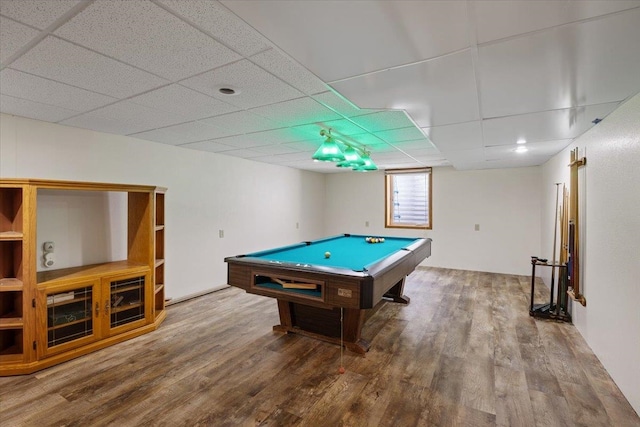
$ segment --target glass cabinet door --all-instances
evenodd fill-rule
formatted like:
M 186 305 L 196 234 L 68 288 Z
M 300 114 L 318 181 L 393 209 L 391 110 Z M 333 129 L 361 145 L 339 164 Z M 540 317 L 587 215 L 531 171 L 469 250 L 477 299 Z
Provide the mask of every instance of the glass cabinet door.
M 90 281 L 71 285 L 57 286 L 41 291 L 41 301 L 44 300 L 46 311 L 46 337 L 41 336 L 38 351 L 40 356 L 48 356 L 62 352 L 72 348 L 84 345 L 99 338 L 99 328 L 95 321 L 100 309 L 96 293 L 99 287 L 99 281 Z
M 108 294 L 105 297 L 105 318 L 108 314 L 109 335 L 111 335 L 135 328 L 147 323 L 151 309 L 151 307 L 148 301 L 147 288 L 150 278 L 148 273 L 141 273 L 133 275 L 112 277 L 103 280 L 103 287 Z

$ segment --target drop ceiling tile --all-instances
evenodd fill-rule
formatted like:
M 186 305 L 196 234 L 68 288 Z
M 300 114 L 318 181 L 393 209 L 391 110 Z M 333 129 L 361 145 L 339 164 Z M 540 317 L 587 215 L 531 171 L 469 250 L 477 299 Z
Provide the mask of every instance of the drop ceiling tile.
M 250 25 L 323 80 L 328 82 L 386 68 L 400 64 L 405 64 L 452 52 L 468 46 L 469 40 L 467 8 L 466 2 L 444 1 L 371 1 L 367 2 L 313 1 L 294 2 L 288 1 L 261 1 L 223 1 L 224 5 L 240 16 Z
M 125 135 L 162 127 L 185 121 L 185 118 L 174 114 L 168 113 L 125 101 L 120 102 L 83 114 L 61 122 L 62 124 L 116 134 Z
M 222 5 L 217 2 L 206 0 L 160 0 L 159 2 L 195 26 L 236 52 L 246 57 L 271 48 L 271 45 L 252 28 Z
M 304 124 L 324 122 L 341 118 L 338 114 L 322 105 L 310 97 L 305 97 L 270 105 L 256 108 L 250 110 L 254 113 L 270 119 L 282 126 L 291 126 Z
M 0 13 L 11 18 L 35 27 L 41 29 L 45 29 L 69 10 L 82 1 L 80 0 L 2 0 L 0 3 Z
M 56 122 L 72 116 L 78 114 L 78 112 L 57 106 L 53 106 L 32 101 L 13 97 L 6 95 L 0 95 L 0 110 L 2 113 L 15 115 L 44 121 L 51 122 Z
M 308 152 L 302 152 L 285 154 L 281 154 L 276 157 L 280 158 L 283 163 L 290 163 L 309 162 L 314 163 L 311 157 L 315 151 L 315 150 Z M 318 163 L 323 163 L 322 161 Z
M 372 158 L 376 163 L 395 162 L 415 161 L 408 155 L 400 151 L 396 150 L 396 151 L 384 153 L 376 153 L 374 157 L 372 154 Z
M 201 151 L 216 152 L 223 152 L 237 149 L 234 147 L 212 141 L 201 141 L 199 142 L 189 143 L 181 146 L 182 147 Z
M 481 121 L 474 121 L 472 122 L 462 123 L 450 125 L 432 127 L 423 129 L 428 135 L 433 144 L 442 152 L 446 152 L 472 149 L 479 149 L 483 148 L 482 129 Z
M 250 60 L 271 73 L 302 92 L 308 95 L 316 94 L 327 90 L 327 85 L 315 75 L 291 59 L 274 49 L 271 49 L 260 53 L 251 57 Z
M 391 144 L 395 145 L 400 143 L 404 141 L 412 141 L 422 139 L 427 143 L 429 142 L 427 138 L 423 134 L 421 129 L 414 126 L 409 127 L 398 129 L 394 129 L 382 131 L 375 132 L 375 135 L 381 139 Z
M 224 102 L 182 86 L 176 84 L 172 84 L 129 99 L 130 102 L 142 105 L 172 113 L 185 115 L 189 117 L 193 120 L 217 115 L 239 110 L 238 108 Z
M 190 88 L 215 97 L 238 107 L 246 109 L 297 98 L 304 95 L 301 92 L 289 85 L 247 60 L 242 60 L 182 81 L 181 84 Z M 226 96 L 217 91 L 223 87 L 230 87 L 236 90 L 236 94 Z
M 184 135 L 182 135 L 168 131 L 166 128 L 161 128 L 137 133 L 129 134 L 128 136 L 140 139 L 171 145 L 178 145 L 185 144 L 187 140 Z
M 479 160 L 484 161 L 485 157 L 485 148 L 476 148 L 474 149 L 467 149 L 463 150 L 451 151 L 444 153 L 446 157 L 456 168 L 458 163 L 471 163 L 476 162 Z
M 267 119 L 247 111 L 238 111 L 232 113 L 220 115 L 200 120 L 200 122 L 223 129 L 228 132 L 228 135 L 236 135 L 274 129 L 278 127 L 275 123 Z
M 610 15 L 599 19 L 559 27 L 522 38 L 510 39 L 503 42 L 479 47 L 478 64 L 483 118 L 488 118 L 619 101 L 640 90 L 640 43 L 635 42 L 640 39 L 640 8 L 623 13 Z
M 332 134 L 333 135 L 338 138 L 353 135 L 358 135 L 366 132 L 363 128 L 346 119 L 339 119 L 337 120 L 332 120 L 298 126 L 295 126 L 294 129 L 305 131 L 312 137 L 317 137 L 320 141 L 325 139 L 320 134 L 320 129 L 330 129 Z
M 433 152 L 439 153 L 438 149 L 427 139 L 418 140 L 406 141 L 394 144 L 395 147 L 403 151 L 407 152 L 417 150 L 427 150 Z
M 233 146 L 237 148 L 248 148 L 297 141 L 305 139 L 304 135 L 289 128 L 281 128 L 283 129 L 278 129 L 233 136 L 217 139 L 216 142 Z
M 126 8 L 118 1 L 97 2 L 93 3 L 54 32 L 54 34 L 106 55 L 160 76 L 174 81 L 238 60 L 240 56 L 187 23 L 149 1 L 140 0 L 126 2 Z
M 12 68 L 67 84 L 118 98 L 123 98 L 155 88 L 168 83 L 166 80 L 111 59 L 54 37 L 49 36 L 11 64 Z
M 252 150 L 263 154 L 261 155 L 278 155 L 295 153 L 299 152 L 296 149 L 288 144 L 275 144 L 273 145 L 269 145 L 254 147 L 250 150 Z
M 387 70 L 331 84 L 334 88 L 361 108 L 390 109 L 403 110 L 407 112 L 418 126 L 425 127 L 477 120 L 479 117 L 477 92 L 472 53 L 469 49 L 461 52 L 406 66 Z
M 0 64 L 4 65 L 7 60 L 38 35 L 40 32 L 31 28 L 1 16 L 0 17 Z
M 591 18 L 631 8 L 638 7 L 638 1 L 596 1 L 580 2 L 548 1 L 478 1 L 473 3 L 478 43 L 483 43 L 512 36 L 554 27 L 572 22 Z
M 301 152 L 310 153 L 309 157 L 317 150 L 323 141 L 323 139 L 318 140 L 311 140 L 291 142 L 282 144 L 290 148 L 294 152 Z
M 198 121 L 188 121 L 190 122 L 181 123 L 164 127 L 161 130 L 173 133 L 179 136 L 181 140 L 180 144 L 209 140 L 226 136 L 229 134 L 226 130 Z
M 24 99 L 47 104 L 53 106 L 58 106 L 75 111 L 82 112 L 103 106 L 118 100 L 115 98 L 71 86 L 8 68 L 6 68 L 0 72 L 0 91 L 4 94 Z
M 497 160 L 514 159 L 541 156 L 551 157 L 566 148 L 571 143 L 572 139 L 562 139 L 564 140 L 536 142 L 524 144 L 529 151 L 522 153 L 516 152 L 517 144 L 509 145 L 511 146 L 504 145 L 488 147 L 485 148 L 485 159 L 489 161 Z
M 332 90 L 311 96 L 317 101 L 341 115 L 345 117 L 354 117 L 373 112 L 376 110 L 362 109 L 360 108 L 338 93 Z
M 232 150 L 220 152 L 221 154 L 226 155 L 248 159 L 262 156 L 264 154 L 248 149 L 234 149 L 236 150 Z
M 367 149 L 371 152 L 371 156 L 375 156 L 381 153 L 399 152 L 398 151 L 398 150 L 395 146 L 385 143 L 381 143 L 383 144 L 370 145 L 366 145 Z
M 390 110 L 388 111 L 384 111 L 367 114 L 352 118 L 353 121 L 367 130 L 367 131 L 374 132 L 393 129 L 404 128 L 414 126 L 413 122 L 409 119 L 404 111 L 398 110 L 394 111 Z
M 581 107 L 548 111 L 486 120 L 482 122 L 485 146 L 512 145 L 521 138 L 529 142 L 566 139 L 572 139 L 577 137 L 593 126 L 592 121 L 597 118 L 602 119 L 619 106 L 618 102 Z
M 404 162 L 390 162 L 381 164 L 377 164 L 378 168 L 383 170 L 396 169 L 403 169 L 416 168 L 426 166 L 423 164 L 415 160 L 411 160 Z

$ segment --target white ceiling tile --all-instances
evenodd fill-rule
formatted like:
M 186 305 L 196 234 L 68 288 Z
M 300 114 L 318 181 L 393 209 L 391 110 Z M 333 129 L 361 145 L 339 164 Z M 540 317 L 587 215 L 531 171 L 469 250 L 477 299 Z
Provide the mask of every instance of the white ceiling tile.
M 362 109 L 360 108 L 338 93 L 332 90 L 331 90 L 311 96 L 312 98 L 345 117 L 354 117 L 373 112 L 376 110 Z
M 208 140 L 221 137 L 228 136 L 229 133 L 225 130 L 199 121 L 192 121 L 163 127 L 161 130 L 178 135 L 181 142 L 179 144 Z
M 331 130 L 331 133 L 334 137 L 339 138 L 345 137 L 353 135 L 358 135 L 366 132 L 363 128 L 346 119 L 339 119 L 337 120 L 332 120 L 292 127 L 294 129 L 302 131 L 313 137 L 317 136 L 318 140 L 325 140 L 320 134 L 321 129 Z
M 443 152 L 472 149 L 481 149 L 483 145 L 482 126 L 480 120 L 471 122 L 427 128 L 422 129 L 428 134 L 429 138 L 438 149 Z
M 234 147 L 212 141 L 201 141 L 199 142 L 189 143 L 181 146 L 182 147 L 201 151 L 216 152 L 223 152 L 237 149 Z
M 484 161 L 485 157 L 485 148 L 476 148 L 474 149 L 469 149 L 453 151 L 449 151 L 445 153 L 447 159 L 453 163 L 453 165 L 457 167 L 458 163 L 466 163 L 475 162 L 479 160 Z
M 430 140 L 426 138 L 415 140 L 410 140 L 399 142 L 392 145 L 404 151 L 411 150 L 429 150 L 433 152 L 439 152 L 436 147 L 432 144 Z
M 118 1 L 102 1 L 93 3 L 65 24 L 56 30 L 54 34 L 111 57 L 173 81 L 226 64 L 241 58 L 240 56 L 187 23 L 149 1 L 138 0 L 126 3 L 126 8 Z
M 297 89 L 308 95 L 316 94 L 327 90 L 327 85 L 315 75 L 294 61 L 284 55 L 275 49 L 271 49 L 260 53 L 251 57 L 250 60 Z
M 364 128 L 368 131 L 372 132 L 409 127 L 413 125 L 412 121 L 407 117 L 406 112 L 399 110 L 394 111 L 391 110 L 387 111 L 376 112 L 371 114 L 362 115 L 352 118 L 353 121 Z
M 177 84 L 172 84 L 129 99 L 129 101 L 135 103 L 173 113 L 187 115 L 192 119 L 198 119 L 236 111 L 238 108 L 209 96 L 200 93 Z
M 223 129 L 228 132 L 228 135 L 235 135 L 255 132 L 277 128 L 279 126 L 270 120 L 247 111 L 239 111 L 205 119 L 200 120 L 200 122 L 214 126 Z
M 370 151 L 372 156 L 382 153 L 397 152 L 398 150 L 395 146 L 385 143 L 381 143 L 383 144 L 369 145 L 366 146 L 369 151 Z
M 247 148 L 290 142 L 296 141 L 304 139 L 304 136 L 297 132 L 296 132 L 289 128 L 281 128 L 283 129 L 278 129 L 233 136 L 217 139 L 216 142 L 217 142 L 233 146 L 237 148 Z
M 96 108 L 117 101 L 115 98 L 71 86 L 8 68 L 6 68 L 0 72 L 0 91 L 4 94 L 20 98 L 37 102 L 43 102 L 49 105 L 58 106 L 75 111 L 82 112 Z
M 531 142 L 576 138 L 593 126 L 592 121 L 597 118 L 603 119 L 618 106 L 618 102 L 566 109 L 557 110 L 484 120 L 482 124 L 485 142 L 485 146 L 514 145 L 519 138 Z
M 382 131 L 375 132 L 375 135 L 388 143 L 395 145 L 404 141 L 411 141 L 421 139 L 425 140 L 425 144 L 429 142 L 422 132 L 422 130 L 414 126 L 398 129 L 394 129 Z
M 200 29 L 236 52 L 246 57 L 271 48 L 270 44 L 243 21 L 217 2 L 206 0 L 160 0 L 159 2 Z
M 80 115 L 64 121 L 61 123 L 72 126 L 96 130 L 116 134 L 125 135 L 170 125 L 176 123 L 182 122 L 186 118 L 173 114 L 153 109 L 126 101 L 120 101 L 120 102 L 86 113 Z
M 215 97 L 236 106 L 246 109 L 297 98 L 303 95 L 301 92 L 289 85 L 247 60 L 242 60 L 182 81 L 180 84 Z M 220 93 L 219 88 L 230 87 L 236 90 L 236 94 L 225 96 Z
M 78 112 L 57 106 L 54 106 L 28 100 L 21 99 L 6 95 L 0 95 L 0 110 L 2 113 L 15 115 L 44 121 L 51 122 L 56 122 L 72 116 L 78 114 Z
M 82 1 L 80 0 L 2 0 L 0 3 L 0 13 L 13 19 L 30 25 L 40 29 L 45 29 L 69 10 Z
M 638 7 L 638 0 L 626 1 L 615 0 L 591 1 L 522 0 L 520 1 L 476 1 L 472 3 L 474 7 L 478 42 L 482 43 L 548 28 L 632 8 Z
M 239 157 L 248 159 L 263 156 L 264 154 L 259 152 L 248 149 L 234 149 L 234 150 L 218 152 L 224 155 L 227 155 L 235 157 Z
M 1 16 L 0 17 L 0 64 L 4 65 L 7 60 L 38 35 L 40 32 L 31 28 Z
M 178 145 L 186 143 L 186 138 L 182 135 L 174 133 L 169 131 L 164 128 L 130 134 L 128 136 L 132 137 L 146 140 L 171 145 Z
M 264 155 L 276 155 L 296 153 L 299 151 L 288 144 L 273 144 L 275 145 L 270 145 L 254 147 L 253 146 L 252 150 L 263 154 Z
M 286 143 L 282 144 L 290 148 L 294 152 L 305 152 L 306 156 L 309 152 L 312 154 L 317 150 L 324 140 L 323 138 L 316 140 L 311 140 L 291 142 Z
M 283 154 L 276 156 L 279 157 L 283 163 L 287 162 L 291 163 L 292 162 L 297 162 L 306 161 L 313 162 L 312 155 L 313 155 L 313 151 L 311 152 L 302 152 Z M 285 145 L 290 145 L 289 143 Z
M 509 145 L 511 146 L 504 145 L 488 147 L 485 148 L 485 157 L 487 161 L 510 159 L 516 159 L 529 157 L 544 156 L 551 157 L 564 149 L 571 143 L 571 139 L 564 139 L 564 140 L 537 142 L 524 144 L 528 151 L 523 153 L 516 152 L 515 150 L 519 148 L 517 144 Z
M 361 108 L 391 109 L 405 110 L 419 126 L 425 127 L 477 120 L 479 116 L 477 91 L 471 52 L 467 50 L 462 52 L 407 66 L 387 70 L 356 78 L 338 82 L 331 85 Z
M 623 13 L 611 15 L 600 19 L 555 28 L 551 30 L 480 47 L 478 63 L 483 117 L 487 118 L 619 101 L 628 97 L 630 92 L 637 93 L 640 89 L 640 43 L 640 8 Z
M 26 72 L 92 91 L 118 98 L 123 98 L 155 88 L 169 82 L 160 78 L 88 50 L 53 37 L 49 36 L 14 62 L 10 67 Z
M 371 1 L 367 2 L 317 1 L 292 2 L 288 1 L 274 1 L 262 2 L 233 0 L 222 2 L 229 8 L 308 69 L 326 82 L 332 81 L 386 68 L 400 64 L 406 64 L 458 50 L 469 44 L 468 21 L 466 2 L 444 1 Z
M 305 97 L 279 103 L 251 109 L 251 111 L 257 114 L 270 119 L 282 126 L 289 126 L 313 123 L 321 123 L 341 118 L 338 114 L 322 105 L 310 97 Z

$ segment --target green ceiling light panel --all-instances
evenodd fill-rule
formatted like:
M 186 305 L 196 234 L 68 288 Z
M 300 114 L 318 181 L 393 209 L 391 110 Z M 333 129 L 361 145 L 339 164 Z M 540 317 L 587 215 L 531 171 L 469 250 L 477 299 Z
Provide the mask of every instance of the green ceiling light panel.
M 318 161 L 336 162 L 340 162 L 345 160 L 345 156 L 344 154 L 338 145 L 333 139 L 330 134 L 330 131 L 328 134 L 321 131 L 321 135 L 325 136 L 327 137 L 325 141 L 317 150 L 312 157 L 313 160 Z

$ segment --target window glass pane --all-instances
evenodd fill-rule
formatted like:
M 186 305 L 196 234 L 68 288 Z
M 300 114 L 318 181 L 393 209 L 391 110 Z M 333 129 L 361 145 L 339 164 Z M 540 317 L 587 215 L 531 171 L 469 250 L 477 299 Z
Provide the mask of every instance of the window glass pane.
M 431 208 L 430 204 L 431 180 L 431 168 L 403 170 L 391 170 L 386 172 L 386 218 L 385 227 L 416 228 L 431 229 Z

